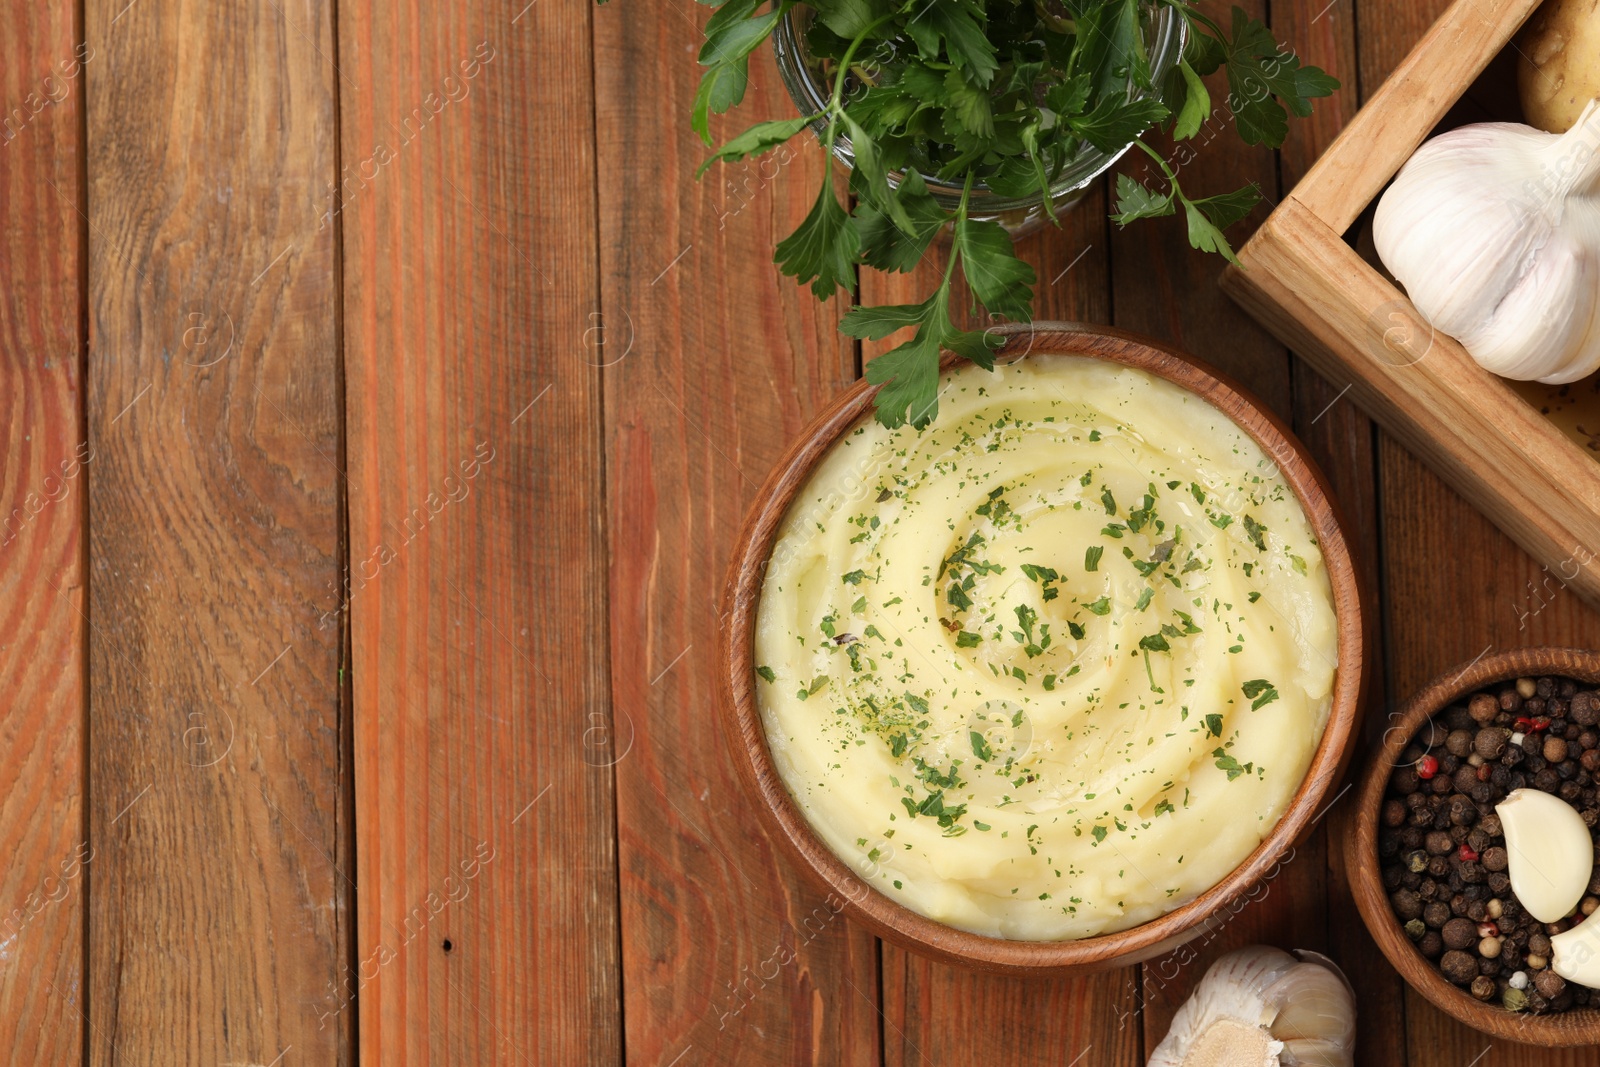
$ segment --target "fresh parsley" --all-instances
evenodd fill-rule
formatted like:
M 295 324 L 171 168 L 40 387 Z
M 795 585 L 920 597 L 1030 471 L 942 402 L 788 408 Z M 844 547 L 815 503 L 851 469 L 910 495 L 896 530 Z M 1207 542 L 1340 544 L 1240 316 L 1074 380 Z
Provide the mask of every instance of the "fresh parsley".
M 1309 115 L 1312 100 L 1336 90 L 1337 81 L 1280 48 L 1265 25 L 1235 7 L 1227 29 L 1185 0 L 784 0 L 700 0 L 713 9 L 698 58 L 704 72 L 692 106 L 691 127 L 710 146 L 710 117 L 739 105 L 748 85 L 749 55 L 786 19 L 794 19 L 819 76 L 832 82 L 828 99 L 817 113 L 757 123 L 721 145 L 701 167 L 760 156 L 814 126 L 828 152 L 846 137 L 854 161 L 847 188 L 838 188 L 833 167 L 826 168 L 813 206 L 797 229 L 775 247 L 779 269 L 824 299 L 855 286 L 858 267 L 909 273 L 943 227 L 952 234 L 948 261 L 935 290 L 920 303 L 853 308 L 840 322 L 847 335 L 875 340 L 912 327 L 912 338 L 867 365 L 880 422 L 926 426 L 938 412 L 938 362 L 944 350 L 991 369 L 1000 338 L 993 332 L 963 329 L 955 322 L 957 271 L 976 302 L 991 314 L 1029 322 L 1036 272 L 1017 255 L 1010 235 L 997 222 L 971 217 L 972 191 L 980 186 L 1008 198 L 1042 194 L 1048 210 L 1052 185 L 1085 145 L 1112 154 L 1135 142 L 1155 159 L 1167 189 L 1152 189 L 1125 175 L 1117 180 L 1116 222 L 1184 213 L 1192 246 L 1235 258 L 1222 230 L 1243 218 L 1261 198 L 1256 187 L 1196 198 L 1181 188 L 1171 166 L 1139 138 L 1162 124 L 1180 141 L 1199 135 L 1214 109 L 1202 76 L 1224 70 L 1235 129 L 1247 144 L 1278 147 L 1287 135 L 1288 114 Z M 1188 23 L 1188 44 L 1176 68 L 1157 85 L 1144 47 L 1143 22 L 1161 5 L 1175 9 Z M 935 196 L 924 176 L 962 192 L 953 209 Z

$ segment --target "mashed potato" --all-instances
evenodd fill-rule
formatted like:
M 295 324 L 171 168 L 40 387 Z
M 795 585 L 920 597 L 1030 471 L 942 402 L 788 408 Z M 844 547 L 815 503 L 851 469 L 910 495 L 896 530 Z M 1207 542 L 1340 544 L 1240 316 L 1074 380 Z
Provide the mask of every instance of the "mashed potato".
M 1033 355 L 991 373 L 967 366 L 944 375 L 940 418 L 926 431 L 864 424 L 833 447 L 793 504 L 772 553 L 759 607 L 755 651 L 762 716 L 777 769 L 818 835 L 884 893 L 932 919 L 982 934 L 1030 941 L 1080 938 L 1136 926 L 1193 899 L 1233 870 L 1277 823 L 1300 783 L 1330 713 L 1337 626 L 1321 554 L 1304 513 L 1268 455 L 1222 413 L 1192 393 L 1141 371 L 1087 358 Z

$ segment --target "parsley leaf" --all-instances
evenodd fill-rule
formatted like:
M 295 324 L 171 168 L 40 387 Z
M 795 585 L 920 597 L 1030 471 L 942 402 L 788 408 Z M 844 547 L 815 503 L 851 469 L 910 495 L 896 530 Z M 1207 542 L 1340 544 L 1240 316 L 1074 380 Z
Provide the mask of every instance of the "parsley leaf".
M 801 116 L 796 118 L 759 123 L 727 142 L 697 168 L 696 177 L 703 175 L 704 171 L 717 161 L 734 162 L 749 156 L 759 155 L 786 141 L 808 125 L 816 116 Z
M 1230 90 L 1229 102 L 1240 137 L 1248 144 L 1277 148 L 1282 146 L 1288 130 L 1286 107 L 1300 117 L 1311 115 L 1311 98 L 1329 96 L 1340 84 L 1317 67 L 1303 67 L 1294 53 L 1282 53 L 1267 27 L 1240 8 L 1233 7 L 1231 39 L 1224 39 L 1227 76 Z
M 1124 173 L 1117 176 L 1117 213 L 1111 217 L 1121 227 L 1139 219 L 1172 215 L 1175 210 L 1172 194 L 1158 194 Z
M 1119 152 L 1150 127 L 1168 117 L 1169 111 L 1160 101 L 1153 99 L 1133 100 L 1107 95 L 1101 97 L 1095 108 L 1086 114 L 1069 118 L 1068 123 L 1073 132 L 1102 152 L 1111 153 Z
M 961 258 L 963 274 L 973 291 L 988 309 L 1020 322 L 1031 320 L 1032 286 L 1036 280 L 1033 268 L 1016 256 L 1011 236 L 996 222 L 971 220 L 958 217 L 954 230 L 954 248 Z
M 776 246 L 775 257 L 782 273 L 794 277 L 802 284 L 810 283 L 813 292 L 820 300 L 831 296 L 837 287 L 851 288 L 855 281 L 854 261 L 859 248 L 858 232 L 849 224 L 849 216 L 835 195 L 830 169 L 813 207 L 799 227 Z

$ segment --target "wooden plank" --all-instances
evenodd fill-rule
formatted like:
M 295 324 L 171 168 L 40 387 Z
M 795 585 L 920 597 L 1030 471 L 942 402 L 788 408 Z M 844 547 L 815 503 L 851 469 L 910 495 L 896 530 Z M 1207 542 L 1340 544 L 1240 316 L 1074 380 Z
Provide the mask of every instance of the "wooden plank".
M 1375 623 L 1381 608 L 1377 567 L 1382 557 L 1376 474 L 1376 432 L 1366 413 L 1347 396 L 1348 377 L 1330 381 L 1297 355 L 1292 362 L 1294 429 L 1330 481 L 1364 585 L 1365 605 Z M 1279 159 L 1282 188 L 1293 189 L 1361 105 L 1361 71 L 1356 55 L 1356 4 L 1313 0 L 1279 1 L 1272 12 L 1276 40 L 1290 43 L 1305 62 L 1318 65 L 1341 80 L 1342 90 L 1317 104 L 1312 117 L 1294 120 Z M 1350 831 L 1351 797 L 1348 793 L 1334 800 L 1326 817 L 1325 879 L 1327 902 L 1326 950 L 1363 989 L 1355 1062 L 1376 1064 L 1396 1057 L 1395 1036 L 1404 1033 L 1404 984 L 1370 937 L 1356 910 L 1343 869 L 1343 849 L 1337 846 Z M 1384 674 L 1379 625 L 1368 629 L 1369 693 L 1378 694 Z M 1383 716 L 1369 712 L 1364 725 L 1363 747 L 1382 736 Z
M 73 1063 L 81 1057 L 84 888 L 92 855 L 83 836 L 85 633 L 82 529 L 88 461 L 81 406 L 82 333 L 80 131 L 84 60 L 93 61 L 93 51 L 78 49 L 72 3 L 15 1 L 0 20 L 0 99 L 0 202 L 7 206 L 0 238 L 0 429 L 0 650 L 0 676 L 7 680 L 8 696 L 0 723 L 0 853 L 8 858 L 0 877 L 0 1060 L 9 1063 Z
M 339 10 L 344 185 L 335 204 L 343 234 L 351 547 L 349 606 L 352 624 L 360 922 L 356 946 L 362 1062 L 372 1064 L 620 1063 L 621 1045 L 609 704 L 607 700 L 599 372 L 584 355 L 598 306 L 592 85 L 586 67 L 591 5 L 582 0 L 386 4 L 355 0 Z
M 315 592 L 338 588 L 341 552 L 335 243 L 319 227 L 312 197 L 335 177 L 331 11 L 324 5 L 245 7 L 88 0 L 85 36 L 96 48 L 88 106 L 89 431 L 95 459 L 90 491 L 90 836 L 93 849 L 87 1037 L 92 1062 L 125 1064 L 347 1062 L 352 1031 L 345 1016 L 323 1017 L 321 1001 L 345 975 L 351 895 L 340 700 L 341 629 L 320 624 Z
M 875 941 L 848 921 L 770 845 L 749 809 L 712 714 L 722 680 L 713 670 L 724 570 L 743 513 L 773 461 L 821 402 L 855 376 L 854 347 L 835 330 L 842 302 L 822 305 L 772 266 L 773 246 L 803 218 L 814 199 L 824 163 L 816 144 L 802 140 L 766 159 L 691 177 L 706 152 L 687 124 L 699 72 L 694 60 L 706 11 L 690 3 L 597 7 L 595 29 L 599 158 L 604 347 L 588 350 L 605 368 L 612 679 L 619 746 L 631 744 L 616 764 L 627 1053 L 631 1063 L 875 1064 L 879 1048 Z M 712 125 L 722 138 L 752 122 L 793 113 L 765 47 L 754 58 L 749 93 L 737 113 Z
M 1350 121 L 1339 140 L 1297 186 L 1297 196 L 1336 233 L 1343 234 L 1532 12 L 1542 0 L 1457 0 L 1391 74 L 1381 66 L 1372 70 L 1379 77 L 1364 75 L 1363 83 L 1370 86 L 1383 82 L 1363 110 Z M 1417 15 L 1438 7 L 1434 0 L 1422 0 L 1402 8 L 1402 17 L 1391 22 L 1384 16 L 1386 42 L 1410 44 L 1418 39 L 1405 32 Z
M 982 975 L 935 963 L 887 943 L 882 947 L 886 1067 L 932 1064 L 1003 1063 L 1020 1066 L 1068 1063 L 1082 1052 L 1084 1061 L 1113 1067 L 1141 1063 L 1137 1024 L 1137 967 L 1129 967 L 1083 978 L 1041 980 Z M 1035 267 L 1037 278 L 1034 309 L 1038 320 L 1105 321 L 1110 317 L 1105 186 L 1096 182 L 1081 203 L 1063 215 L 1060 228 L 1047 224 L 1018 242 L 1018 254 Z M 860 302 L 867 304 L 922 301 L 942 276 L 948 253 L 947 241 L 934 244 L 917 270 L 904 276 L 862 270 Z M 907 332 L 861 346 L 868 361 L 910 336 Z

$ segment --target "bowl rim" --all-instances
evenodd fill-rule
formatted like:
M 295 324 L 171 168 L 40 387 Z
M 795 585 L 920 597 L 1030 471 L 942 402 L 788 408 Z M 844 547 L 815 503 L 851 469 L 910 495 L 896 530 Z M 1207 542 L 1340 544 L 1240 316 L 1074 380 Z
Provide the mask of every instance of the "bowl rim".
M 1543 646 L 1508 650 L 1458 665 L 1430 680 L 1389 717 L 1390 723 L 1370 754 L 1357 789 L 1354 832 L 1344 838 L 1345 864 L 1351 891 L 1363 921 L 1382 952 L 1409 985 L 1451 1017 L 1491 1036 L 1542 1047 L 1570 1047 L 1600 1043 L 1600 1008 L 1577 1009 L 1552 1016 L 1510 1012 L 1492 1003 L 1481 1002 L 1447 980 L 1405 935 L 1383 889 L 1377 849 L 1378 811 L 1396 762 L 1421 725 L 1461 698 L 1496 683 L 1533 675 L 1555 675 L 1600 686 L 1600 652 L 1575 648 Z
M 1153 958 L 1200 934 L 1208 918 L 1267 878 L 1324 815 L 1323 799 L 1341 777 L 1354 743 L 1368 668 L 1363 588 L 1327 482 L 1285 424 L 1247 392 L 1204 364 L 1159 343 L 1113 328 L 1037 322 L 991 328 L 1005 340 L 997 358 L 1007 362 L 1033 353 L 1081 356 L 1137 368 L 1177 385 L 1209 402 L 1262 447 L 1297 497 L 1319 543 L 1330 580 L 1337 621 L 1337 665 L 1328 720 L 1302 781 L 1277 824 L 1233 871 L 1197 898 L 1155 919 L 1122 931 L 1069 941 L 1010 941 L 962 930 L 926 917 L 883 895 L 822 842 L 788 792 L 772 762 L 756 698 L 753 648 L 755 621 L 767 559 L 787 511 L 816 464 L 838 439 L 870 415 L 874 388 L 862 378 L 827 405 L 787 449 L 756 494 L 730 556 L 722 613 L 720 707 L 739 776 L 758 801 L 755 808 L 766 830 L 824 887 L 841 898 L 841 909 L 877 935 L 934 960 L 993 973 L 1055 975 L 1093 971 Z M 941 372 L 965 361 L 947 354 L 941 362 Z

